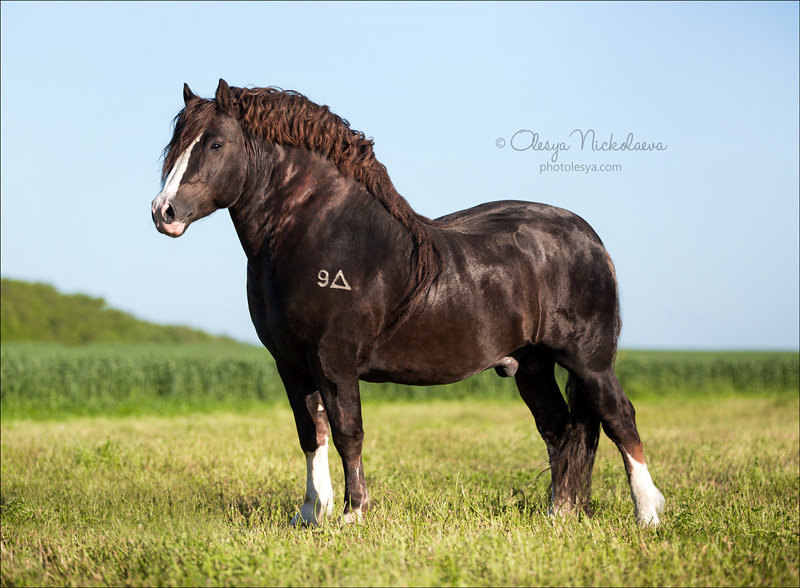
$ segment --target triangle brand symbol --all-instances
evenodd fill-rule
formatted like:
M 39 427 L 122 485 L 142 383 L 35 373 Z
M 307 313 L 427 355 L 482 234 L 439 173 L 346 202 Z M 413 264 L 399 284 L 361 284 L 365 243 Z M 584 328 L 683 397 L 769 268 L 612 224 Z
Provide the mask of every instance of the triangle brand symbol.
M 335 289 L 351 290 L 351 287 L 345 278 L 341 269 L 339 269 L 332 282 L 330 288 Z

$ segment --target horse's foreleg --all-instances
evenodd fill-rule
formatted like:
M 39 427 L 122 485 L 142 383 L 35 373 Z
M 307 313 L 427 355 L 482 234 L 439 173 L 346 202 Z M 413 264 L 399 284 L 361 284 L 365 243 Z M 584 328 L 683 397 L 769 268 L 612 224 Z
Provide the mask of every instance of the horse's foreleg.
M 659 525 L 659 515 L 663 510 L 665 502 L 664 497 L 654 484 L 646 464 L 642 445 L 635 422 L 635 411 L 630 401 L 624 393 L 612 369 L 600 374 L 584 375 L 581 379 L 586 391 L 588 400 L 601 419 L 604 431 L 617 446 L 622 455 L 630 486 L 631 496 L 634 503 L 638 522 L 645 525 Z
M 314 384 L 310 381 L 279 367 L 279 372 L 286 388 L 294 415 L 299 439 L 306 458 L 306 469 L 307 479 L 303 505 L 291 521 L 291 525 L 319 525 L 326 516 L 330 516 L 333 511 L 333 494 L 328 462 L 328 423 L 321 397 Z
M 345 486 L 343 519 L 347 522 L 357 521 L 369 507 L 369 500 L 362 460 L 362 448 L 364 436 L 358 379 L 355 375 L 339 376 L 334 370 L 321 368 L 317 373 L 319 389 L 329 421 L 334 444 L 342 460 Z

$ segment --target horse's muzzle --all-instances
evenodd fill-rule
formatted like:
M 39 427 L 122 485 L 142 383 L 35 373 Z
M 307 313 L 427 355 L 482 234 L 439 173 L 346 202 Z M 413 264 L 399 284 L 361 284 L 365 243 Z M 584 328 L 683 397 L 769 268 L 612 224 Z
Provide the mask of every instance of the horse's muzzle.
M 174 207 L 167 201 L 160 202 L 158 196 L 153 202 L 151 206 L 151 212 L 153 221 L 158 231 L 171 237 L 180 237 L 185 231 L 188 223 L 184 221 L 177 221 Z

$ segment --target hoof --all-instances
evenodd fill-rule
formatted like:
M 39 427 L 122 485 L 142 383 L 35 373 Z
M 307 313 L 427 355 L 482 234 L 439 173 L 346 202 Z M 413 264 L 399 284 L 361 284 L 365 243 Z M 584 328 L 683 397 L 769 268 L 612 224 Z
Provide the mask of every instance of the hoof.
M 660 519 L 658 515 L 663 513 L 665 505 L 665 499 L 661 492 L 653 485 L 649 490 L 646 496 L 640 497 L 640 501 L 637 504 L 637 522 L 641 525 L 647 527 L 657 527 L 660 523 Z
M 657 526 L 660 522 L 659 515 L 664 511 L 665 500 L 662 494 L 654 484 L 646 464 L 635 460 L 631 455 L 626 452 L 625 456 L 629 465 L 629 479 L 631 494 L 635 507 L 637 522 L 644 526 Z
M 361 522 L 363 518 L 363 512 L 361 508 L 355 509 L 345 513 L 342 515 L 340 521 L 346 524 L 352 524 Z
M 576 506 L 574 502 L 570 500 L 566 500 L 556 505 L 552 500 L 548 510 L 548 517 L 555 519 L 562 519 L 571 516 L 577 515 L 581 513 L 582 509 Z
M 300 526 L 307 527 L 319 526 L 324 520 L 324 519 L 332 514 L 333 507 L 332 503 L 324 504 L 318 502 L 305 502 L 292 519 L 290 524 L 294 527 Z

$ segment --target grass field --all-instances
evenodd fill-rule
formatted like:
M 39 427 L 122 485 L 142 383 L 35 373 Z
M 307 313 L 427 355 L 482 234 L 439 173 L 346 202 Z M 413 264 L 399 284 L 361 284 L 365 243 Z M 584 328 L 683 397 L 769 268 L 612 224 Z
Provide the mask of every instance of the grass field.
M 287 525 L 305 489 L 305 462 L 297 443 L 291 413 L 285 405 L 272 403 L 244 412 L 176 413 L 171 416 L 84 417 L 30 420 L 4 416 L 2 430 L 2 496 L 0 551 L 3 586 L 40 585 L 554 585 L 798 585 L 799 522 L 798 393 L 792 389 L 779 393 L 739 395 L 651 396 L 636 400 L 637 416 L 654 479 L 668 500 L 662 526 L 653 531 L 636 527 L 622 463 L 616 450 L 603 436 L 594 473 L 594 518 L 548 519 L 546 450 L 522 401 L 509 399 L 366 402 L 364 409 L 366 435 L 364 460 L 374 508 L 361 524 L 349 526 L 332 521 L 318 529 L 294 529 Z M 338 506 L 342 496 L 341 463 L 332 451 L 331 466 Z

